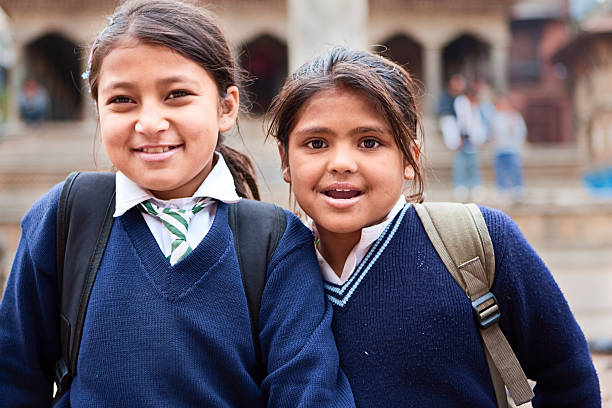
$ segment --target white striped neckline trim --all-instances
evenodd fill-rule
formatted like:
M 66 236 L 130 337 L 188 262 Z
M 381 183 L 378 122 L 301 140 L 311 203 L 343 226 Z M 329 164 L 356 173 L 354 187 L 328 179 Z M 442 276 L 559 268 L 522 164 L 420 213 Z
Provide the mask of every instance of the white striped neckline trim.
M 395 234 L 406 212 L 410 205 L 406 204 L 396 216 L 393 221 L 389 223 L 379 238 L 374 243 L 366 255 L 357 267 L 355 271 L 351 276 L 344 284 L 340 285 L 325 281 L 324 286 L 325 292 L 329 300 L 337 306 L 344 307 L 366 275 L 382 254 Z

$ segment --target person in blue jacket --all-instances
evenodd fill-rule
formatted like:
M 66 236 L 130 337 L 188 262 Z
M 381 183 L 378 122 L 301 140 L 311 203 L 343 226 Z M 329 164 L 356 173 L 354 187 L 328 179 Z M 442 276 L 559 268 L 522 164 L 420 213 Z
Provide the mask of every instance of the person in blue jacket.
M 341 359 L 358 407 L 497 407 L 496 395 L 469 299 L 452 277 L 428 237 L 412 203 L 423 199 L 423 172 L 420 155 L 422 129 L 414 80 L 402 67 L 376 54 L 340 47 L 310 61 L 291 74 L 268 113 L 267 131 L 278 141 L 283 173 L 299 206 L 313 220 L 317 253 L 325 282 L 325 292 L 334 305 L 333 327 Z M 496 277 L 491 290 L 498 299 L 501 318 L 499 324 L 528 378 L 535 381 L 533 407 L 599 407 L 601 403 L 598 379 L 584 337 L 552 275 L 522 235 L 515 222 L 498 210 L 481 207 L 494 247 Z M 413 194 L 406 198 L 403 194 L 404 182 L 413 183 Z
M 101 135 L 107 154 L 116 168 L 116 203 L 113 226 L 88 305 L 75 376 L 69 390 L 56 402 L 56 407 L 350 407 L 355 405 L 347 378 L 339 368 L 339 357 L 331 328 L 332 305 L 326 300 L 312 242 L 312 233 L 294 216 L 286 211 L 287 227 L 269 264 L 258 323 L 265 377 L 258 383 L 248 308 L 227 216 L 228 205 L 248 195 L 258 197 L 249 159 L 223 144 L 220 136 L 234 127 L 239 108 L 239 73 L 225 38 L 211 14 L 189 3 L 166 0 L 135 0 L 121 4 L 93 44 L 86 76 L 99 117 Z M 59 184 L 37 201 L 23 218 L 21 239 L 0 308 L 0 407 L 47 407 L 52 403 L 54 363 L 61 357 L 60 346 L 55 243 Z

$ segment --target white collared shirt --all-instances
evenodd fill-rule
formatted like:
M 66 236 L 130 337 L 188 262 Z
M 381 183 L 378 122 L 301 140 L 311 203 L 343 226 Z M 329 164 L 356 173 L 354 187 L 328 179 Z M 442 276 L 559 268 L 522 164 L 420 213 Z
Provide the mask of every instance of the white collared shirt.
M 119 171 L 116 175 L 116 205 L 114 217 L 119 217 L 133 207 L 149 199 L 158 206 L 178 209 L 191 210 L 200 198 L 209 197 L 227 203 L 235 203 L 241 199 L 236 192 L 232 175 L 223 158 L 220 154 L 216 153 L 217 161 L 209 174 L 192 197 L 163 200 L 157 199 L 148 191 L 139 186 Z M 214 221 L 217 206 L 216 202 L 196 213 L 190 221 L 187 233 L 187 241 L 191 248 L 195 248 L 209 231 Z M 147 225 L 165 256 L 170 255 L 172 238 L 169 232 L 163 225 L 159 217 L 148 214 L 142 213 Z
M 339 278 L 316 247 L 316 253 L 322 274 L 325 281 L 339 285 L 343 284 L 347 281 L 373 244 L 384 231 L 387 226 L 402 209 L 406 203 L 405 197 L 402 194 L 390 212 L 383 221 L 378 224 L 367 227 L 362 229 L 360 241 L 357 244 L 350 252 L 345 262 L 342 273 Z

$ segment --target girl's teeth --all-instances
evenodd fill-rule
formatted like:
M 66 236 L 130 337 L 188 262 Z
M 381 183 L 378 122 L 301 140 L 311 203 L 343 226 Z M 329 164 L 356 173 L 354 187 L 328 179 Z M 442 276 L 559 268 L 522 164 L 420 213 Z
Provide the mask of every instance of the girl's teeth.
M 154 148 L 147 148 L 143 149 L 143 152 L 148 153 L 162 153 L 166 152 L 170 150 L 170 147 L 156 147 Z

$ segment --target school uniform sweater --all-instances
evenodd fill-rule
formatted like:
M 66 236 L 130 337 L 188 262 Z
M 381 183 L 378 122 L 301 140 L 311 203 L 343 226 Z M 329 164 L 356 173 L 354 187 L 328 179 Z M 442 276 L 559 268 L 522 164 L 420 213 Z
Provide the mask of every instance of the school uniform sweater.
M 413 206 L 407 205 L 387 227 L 347 282 L 341 286 L 326 282 L 326 294 L 334 304 L 333 328 L 340 353 L 341 364 L 349 379 L 358 407 L 496 407 L 495 395 L 469 299 L 448 272 L 427 236 Z M 529 378 L 536 381 L 534 407 L 599 407 L 601 403 L 598 381 L 584 337 L 552 276 L 511 219 L 501 212 L 486 208 L 481 208 L 494 245 L 496 272 L 492 291 L 497 297 L 501 314 L 500 326 Z
M 260 311 L 260 337 L 267 373 L 260 388 L 252 377 L 256 366 L 247 304 L 227 218 L 227 205 L 219 202 L 212 228 L 190 255 L 172 267 L 168 264 L 138 210 L 134 209 L 115 219 L 109 240 L 90 298 L 77 365 L 77 373 L 68 392 L 59 403 L 58 407 L 262 407 L 267 405 L 282 407 L 334 407 L 355 406 L 348 382 L 339 368 L 338 354 L 331 330 L 332 308 L 326 301 L 309 231 L 293 216 L 287 213 L 287 228 L 270 263 Z M 23 233 L 0 309 L 0 406 L 50 406 L 53 367 L 60 354 L 55 244 L 56 209 L 61 185 L 57 185 L 35 204 L 22 221 Z

